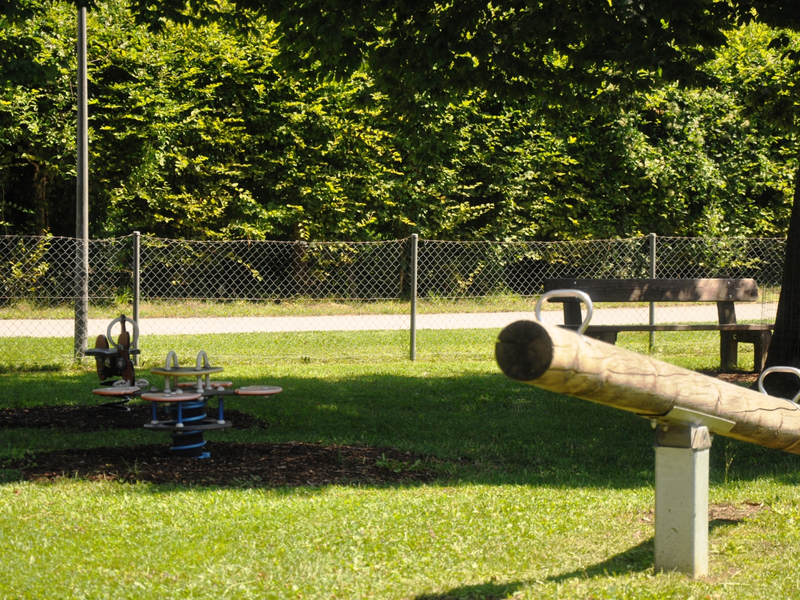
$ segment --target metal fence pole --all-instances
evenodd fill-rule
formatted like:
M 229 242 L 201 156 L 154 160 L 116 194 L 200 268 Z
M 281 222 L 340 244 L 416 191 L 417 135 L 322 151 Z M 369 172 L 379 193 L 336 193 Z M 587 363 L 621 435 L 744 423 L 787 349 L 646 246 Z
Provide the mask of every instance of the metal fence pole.
M 140 280 L 141 236 L 139 231 L 133 232 L 133 270 L 132 293 L 132 303 L 133 319 L 138 325 L 140 317 L 139 315 L 140 301 Z M 139 366 L 138 353 L 134 353 L 132 358 L 134 365 Z M 136 345 L 132 346 L 134 350 L 138 350 L 138 340 L 136 340 Z
M 655 233 L 652 233 L 648 235 L 650 243 L 650 279 L 656 279 L 656 243 L 657 237 Z M 655 325 L 655 303 L 650 301 L 649 308 L 649 322 L 650 326 Z M 655 331 L 649 331 L 649 351 L 652 352 L 655 347 Z
M 86 7 L 78 8 L 78 34 L 77 39 L 78 75 L 77 89 L 78 93 L 77 152 L 76 232 L 77 243 L 75 271 L 75 311 L 74 334 L 74 355 L 77 361 L 83 358 L 88 338 L 89 253 L 88 244 L 88 107 L 87 92 L 86 23 Z
M 418 257 L 418 234 L 411 234 L 411 277 L 410 322 L 410 360 L 415 362 L 416 356 L 416 326 L 417 304 L 417 279 Z

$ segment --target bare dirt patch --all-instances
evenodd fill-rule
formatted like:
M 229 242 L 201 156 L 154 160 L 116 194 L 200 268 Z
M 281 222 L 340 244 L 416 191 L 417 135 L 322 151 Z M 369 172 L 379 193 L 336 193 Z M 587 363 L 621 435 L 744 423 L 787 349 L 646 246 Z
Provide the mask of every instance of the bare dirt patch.
M 248 486 L 318 486 L 336 483 L 356 483 L 379 484 L 432 480 L 436 477 L 428 466 L 430 460 L 394 449 L 295 442 L 279 443 L 237 443 L 209 441 L 204 449 L 209 451 L 211 457 L 200 459 L 176 457 L 169 452 L 169 435 L 153 433 L 160 439 L 160 444 L 84 449 L 70 449 L 40 453 L 12 461 L 0 467 L 20 474 L 23 479 L 37 481 L 71 477 L 128 482 L 173 483 L 191 485 Z M 0 428 L 55 428 L 74 431 L 95 431 L 103 429 L 139 429 L 150 419 L 149 406 L 131 405 L 129 411 L 98 406 L 46 407 L 26 409 L 0 409 Z M 269 424 L 243 412 L 227 409 L 226 416 L 237 429 L 269 428 Z
M 768 506 L 762 503 L 758 503 L 746 501 L 739 504 L 723 503 L 713 504 L 709 505 L 709 521 L 719 525 L 732 524 L 737 524 L 765 510 L 769 510 Z M 655 519 L 654 514 L 654 510 L 650 509 L 645 513 L 640 516 L 639 520 L 644 523 L 654 524 Z
M 319 486 L 340 483 L 384 484 L 416 481 L 425 482 L 435 479 L 431 470 L 423 466 L 422 458 L 393 449 L 294 442 L 280 443 L 247 443 L 209 442 L 206 447 L 211 456 L 203 459 L 173 457 L 167 446 L 146 445 L 78 450 L 73 449 L 47 452 L 11 462 L 6 468 L 18 470 L 24 479 L 33 481 L 52 480 L 64 477 L 77 477 L 92 480 L 109 480 L 127 482 L 171 483 L 189 485 L 238 486 Z
M 745 386 L 746 387 L 755 386 L 758 379 L 759 373 L 747 372 L 740 372 L 726 373 L 714 371 L 710 371 L 701 373 L 727 382 Z
M 388 448 L 312 444 L 299 442 L 277 443 L 235 443 L 208 441 L 207 448 L 211 456 L 204 459 L 172 457 L 168 448 L 168 437 L 164 435 L 164 442 L 158 445 L 62 450 L 35 454 L 0 466 L 20 473 L 25 480 L 52 480 L 62 477 L 77 477 L 95 480 L 114 480 L 128 482 L 175 483 L 193 485 L 315 486 L 336 483 L 362 483 L 377 484 L 433 480 L 432 459 Z M 26 409 L 0 409 L 0 429 L 23 428 L 52 428 L 85 432 L 106 429 L 139 429 L 150 419 L 150 406 L 131 404 L 128 411 L 95 405 L 41 407 Z M 227 409 L 226 416 L 237 429 L 266 429 L 270 424 L 241 411 Z M 705 373 L 733 383 L 752 386 L 758 375 L 753 373 Z M 739 516 L 743 507 L 724 508 L 712 508 L 712 518 L 735 522 L 748 515 Z M 748 508 L 752 512 L 760 509 Z
M 714 521 L 733 524 L 738 523 L 764 510 L 768 510 L 768 506 L 762 503 L 748 502 L 738 504 L 721 503 L 709 506 L 709 520 Z

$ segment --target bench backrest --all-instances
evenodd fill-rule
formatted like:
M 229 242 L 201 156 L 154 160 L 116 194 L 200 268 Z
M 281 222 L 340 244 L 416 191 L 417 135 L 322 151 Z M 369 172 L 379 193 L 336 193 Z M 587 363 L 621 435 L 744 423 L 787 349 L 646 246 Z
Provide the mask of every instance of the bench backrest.
M 561 289 L 576 289 L 586 292 L 593 302 L 756 302 L 758 298 L 758 287 L 754 279 L 574 279 L 563 278 L 545 280 L 545 291 Z

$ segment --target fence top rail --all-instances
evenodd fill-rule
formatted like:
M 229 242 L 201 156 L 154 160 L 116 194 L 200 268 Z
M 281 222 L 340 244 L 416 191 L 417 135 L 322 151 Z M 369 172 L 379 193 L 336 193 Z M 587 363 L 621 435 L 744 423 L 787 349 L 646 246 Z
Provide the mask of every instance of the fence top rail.
M 522 245 L 554 245 L 587 244 L 610 244 L 647 241 L 649 236 L 644 235 L 635 237 L 623 238 L 568 240 L 545 241 L 541 240 L 518 240 L 506 241 L 484 240 L 440 240 L 421 238 L 418 241 L 430 244 L 474 244 L 507 246 Z M 767 241 L 785 242 L 785 237 L 764 238 L 750 237 L 683 237 L 657 236 L 658 241 L 674 241 L 695 242 L 748 241 L 752 242 Z
M 75 242 L 82 241 L 82 239 L 68 236 L 40 235 L 22 235 L 9 234 L 5 235 L 0 235 L 0 240 L 6 239 L 29 240 L 59 240 Z M 101 242 L 112 243 L 116 241 L 123 240 L 134 237 L 134 233 L 128 235 L 111 238 L 102 238 L 98 237 L 94 238 L 90 238 L 89 242 Z
M 140 239 L 151 241 L 179 243 L 215 244 L 238 243 L 256 244 L 263 243 L 277 244 L 324 245 L 376 245 L 409 241 L 412 237 L 372 241 L 328 241 L 235 239 L 219 240 L 197 240 L 173 238 L 160 238 L 145 234 Z M 619 243 L 648 240 L 648 235 L 625 238 L 545 241 L 541 240 L 514 240 L 508 241 L 486 240 L 443 240 L 419 238 L 420 242 L 440 244 L 469 244 L 502 245 L 575 244 Z M 768 241 L 785 242 L 785 237 L 760 238 L 756 237 L 696 237 L 658 236 L 657 239 L 663 241 L 711 242 L 726 241 Z M 82 241 L 77 237 L 45 235 L 43 236 L 6 234 L 0 235 L 0 239 L 40 239 Z M 138 231 L 130 234 L 113 238 L 90 238 L 89 242 L 111 242 L 127 239 L 136 236 Z
M 257 245 L 264 244 L 279 245 L 302 246 L 308 247 L 321 246 L 341 247 L 356 246 L 372 246 L 396 244 L 410 241 L 410 237 L 398 239 L 373 241 L 316 241 L 294 240 L 252 240 L 242 239 L 220 240 L 196 240 L 165 238 L 159 238 L 148 236 L 142 236 L 142 241 L 157 243 L 165 243 L 207 245 L 217 245 L 236 244 Z

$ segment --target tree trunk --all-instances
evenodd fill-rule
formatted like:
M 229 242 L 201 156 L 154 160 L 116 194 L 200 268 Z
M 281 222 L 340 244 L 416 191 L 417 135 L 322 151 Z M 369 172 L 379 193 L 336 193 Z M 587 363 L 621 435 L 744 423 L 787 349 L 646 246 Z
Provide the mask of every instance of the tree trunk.
M 782 366 L 800 367 L 800 184 L 800 166 L 795 174 L 795 191 L 789 229 L 787 236 L 782 282 L 774 333 L 769 348 L 765 367 Z M 800 384 L 796 376 L 789 374 L 774 374 L 765 379 L 765 387 L 771 395 L 787 398 L 791 398 L 796 394 Z

